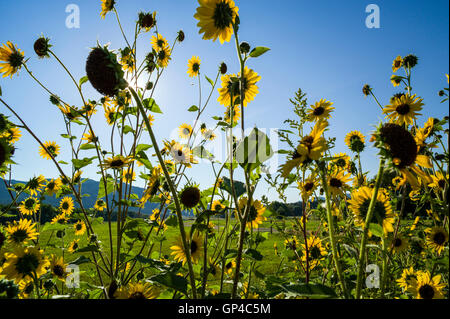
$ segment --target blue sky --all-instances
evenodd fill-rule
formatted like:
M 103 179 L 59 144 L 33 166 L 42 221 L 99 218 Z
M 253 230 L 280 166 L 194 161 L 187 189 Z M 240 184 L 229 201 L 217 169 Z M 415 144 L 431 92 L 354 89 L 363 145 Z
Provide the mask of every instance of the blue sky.
M 290 100 L 299 87 L 307 93 L 309 105 L 323 98 L 334 102 L 335 109 L 331 121 L 329 134 L 337 137 L 335 152 L 348 152 L 343 139 L 349 131 L 358 130 L 367 136 L 383 117 L 378 107 L 371 98 L 365 98 L 361 91 L 363 85 L 369 82 L 382 105 L 388 104 L 389 97 L 400 90 L 390 83 L 392 60 L 398 55 L 416 54 L 420 62 L 414 70 L 412 86 L 414 91 L 423 98 L 425 104 L 419 124 L 423 124 L 429 116 L 440 117 L 448 114 L 448 104 L 441 104 L 437 92 L 447 85 L 445 75 L 449 68 L 449 4 L 447 0 L 425 1 L 294 1 L 242 0 L 237 2 L 241 19 L 240 40 L 249 42 L 251 46 L 265 46 L 272 49 L 262 57 L 250 61 L 248 65 L 262 77 L 258 84 L 260 92 L 245 110 L 247 127 L 272 128 L 285 128 L 282 121 L 293 116 Z M 80 107 L 81 101 L 74 86 L 54 59 L 38 60 L 33 51 L 33 42 L 42 34 L 50 38 L 55 53 L 59 56 L 78 79 L 85 75 L 84 66 L 89 50 L 98 42 L 102 44 L 110 43 L 112 50 L 125 46 L 113 14 L 109 13 L 104 21 L 100 17 L 100 0 L 37 1 L 0 1 L 0 11 L 4 13 L 0 22 L 0 44 L 10 40 L 18 45 L 30 59 L 28 65 L 37 77 L 65 100 Z M 165 114 L 155 116 L 155 132 L 160 141 L 183 123 L 192 124 L 193 116 L 187 110 L 192 104 L 198 104 L 198 83 L 186 75 L 187 61 L 194 55 L 201 56 L 201 72 L 213 78 L 220 62 L 226 61 L 230 73 L 238 73 L 238 63 L 233 42 L 223 44 L 202 40 L 193 17 L 198 1 L 174 0 L 159 1 L 117 0 L 117 7 L 125 32 L 131 39 L 138 11 L 157 11 L 159 30 L 171 43 L 180 29 L 186 33 L 186 40 L 176 48 L 173 58 L 158 88 L 155 98 Z M 59 135 L 65 131 L 60 113 L 48 100 L 48 95 L 32 81 L 23 68 L 18 77 L 0 79 L 3 97 L 23 118 L 42 140 L 55 140 L 68 153 L 68 144 Z M 15 160 L 19 164 L 13 168 L 13 179 L 26 180 L 35 174 L 42 174 L 47 177 L 57 177 L 56 171 L 50 162 L 39 157 L 38 146 L 27 133 L 23 132 L 23 137 L 17 144 Z M 190 170 L 190 175 L 204 187 L 208 187 L 212 177 L 209 164 L 200 164 Z M 80 29 L 68 29 L 65 25 L 67 5 L 74 3 L 80 7 Z M 380 7 L 380 29 L 368 29 L 365 24 L 367 5 L 373 3 Z M 213 125 L 212 115 L 222 116 L 225 108 L 216 102 L 218 94 L 214 92 L 203 122 Z M 378 162 L 375 150 L 370 147 L 362 155 L 364 169 L 375 172 Z M 100 108 L 93 122 L 101 138 L 107 139 L 108 129 L 104 122 L 103 112 Z M 146 33 L 139 42 L 138 50 L 142 57 L 150 48 L 150 33 Z M 261 182 L 256 195 L 268 194 L 270 199 L 277 199 L 276 193 Z M 85 83 L 84 92 L 91 99 L 99 99 L 100 95 Z M 96 166 L 84 171 L 83 176 L 98 180 Z M 288 201 L 297 201 L 299 196 L 295 190 L 289 190 Z M 203 94 L 209 89 L 209 84 L 202 78 Z M 2 106 L 0 112 L 10 115 Z M 284 163 L 284 157 L 280 157 L 279 164 Z M 87 150 L 85 156 L 93 156 Z

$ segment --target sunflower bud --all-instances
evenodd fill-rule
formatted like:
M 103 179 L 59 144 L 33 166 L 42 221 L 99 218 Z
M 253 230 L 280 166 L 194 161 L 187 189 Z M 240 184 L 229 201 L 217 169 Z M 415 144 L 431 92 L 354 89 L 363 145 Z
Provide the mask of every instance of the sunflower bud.
M 58 97 L 55 95 L 51 95 L 49 99 L 52 104 L 58 106 L 60 104 L 60 100 L 59 97 Z
M 219 69 L 221 74 L 223 75 L 224 74 L 227 72 L 227 65 L 223 62 L 222 62 Z
M 153 82 L 149 81 L 146 86 L 147 91 L 148 90 L 152 90 L 153 86 L 154 86 Z
M 363 87 L 362 91 L 364 95 L 364 96 L 368 96 L 371 92 L 372 88 L 369 86 L 371 85 L 365 84 Z
M 86 64 L 86 71 L 89 81 L 96 90 L 103 95 L 113 97 L 118 93 L 120 89 L 125 89 L 129 84 L 123 79 L 124 73 L 121 66 L 117 61 L 117 56 L 106 48 L 96 47 L 91 52 L 88 57 Z
M 185 35 L 183 31 L 181 29 L 178 33 L 177 39 L 179 42 L 183 42 L 185 38 Z
M 36 54 L 37 54 L 39 58 L 49 58 L 49 49 L 51 46 L 49 43 L 49 38 L 41 37 L 35 41 L 34 46 L 34 50 Z
M 438 93 L 439 96 L 442 97 L 446 94 L 445 93 L 443 90 L 440 90 Z
M 246 54 L 246 53 L 250 52 L 250 47 L 249 43 L 245 42 L 242 42 L 240 45 L 240 49 L 242 53 Z

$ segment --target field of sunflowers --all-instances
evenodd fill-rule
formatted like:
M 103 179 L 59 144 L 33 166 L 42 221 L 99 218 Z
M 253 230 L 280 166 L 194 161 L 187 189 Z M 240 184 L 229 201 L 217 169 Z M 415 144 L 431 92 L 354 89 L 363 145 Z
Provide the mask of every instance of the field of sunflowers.
M 419 87 L 411 88 L 419 58 L 412 54 L 393 57 L 391 83 L 399 91 L 387 101 L 379 100 L 375 89 L 366 83 L 360 92 L 378 108 L 381 122 L 374 122 L 370 137 L 350 128 L 346 136 L 334 136 L 329 120 L 338 110 L 326 99 L 310 102 L 301 88 L 290 97 L 291 113 L 286 115 L 287 129 L 278 129 L 277 136 L 286 149 L 274 149 L 267 134 L 256 127 L 249 130 L 246 114 L 259 90 L 260 74 L 252 68 L 253 61 L 264 59 L 269 48 L 239 40 L 241 20 L 237 0 L 199 0 L 194 17 L 203 40 L 219 41 L 223 46 L 235 48 L 235 65 L 219 63 L 212 79 L 202 74 L 202 58 L 194 56 L 186 62 L 187 76 L 193 80 L 199 95 L 199 103 L 188 108 L 192 118 L 178 128 L 179 139 L 158 139 L 154 132 L 155 115 L 164 113 L 155 98 L 159 83 L 187 35 L 181 30 L 170 39 L 159 32 L 157 11 L 137 12 L 133 38 L 127 37 L 118 13 L 117 0 L 100 0 L 99 5 L 100 19 L 115 18 L 124 46 L 120 48 L 98 43 L 91 49 L 82 68 L 86 75 L 77 80 L 58 54 L 58 45 L 43 35 L 34 40 L 34 54 L 26 55 L 14 42 L 6 41 L 0 46 L 0 74 L 9 81 L 19 81 L 18 74 L 30 77 L 48 98 L 48 106 L 55 109 L 66 130 L 57 134 L 64 138 L 70 150 L 71 162 L 61 160 L 62 147 L 31 128 L 37 125 L 25 121 L 6 91 L 0 90 L 0 178 L 9 195 L 9 204 L 0 206 L 0 298 L 15 299 L 308 299 L 321 298 L 354 299 L 448 299 L 449 263 L 449 143 L 448 117 L 430 118 Z M 56 179 L 37 174 L 24 183 L 12 183 L 14 172 L 20 169 L 13 156 L 23 135 L 30 136 L 39 148 L 39 155 L 54 164 Z M 55 94 L 56 83 L 46 83 L 31 66 L 51 58 L 72 82 L 78 101 Z M 257 198 L 255 191 L 263 180 L 284 200 L 288 188 L 296 188 L 301 205 L 298 216 L 282 216 L 265 196 Z M 99 185 L 94 204 L 88 207 L 85 203 L 83 170 L 96 166 Z M 189 171 L 200 161 L 208 161 L 215 177 L 208 185 L 200 185 Z M 369 173 L 363 170 L 361 155 L 369 146 L 377 149 L 378 171 Z M 218 161 L 207 147 L 220 134 L 226 135 L 226 158 Z M 214 117 L 215 125 L 207 127 L 204 117 L 206 108 L 219 107 L 223 107 L 223 115 Z M 448 107 L 448 74 L 443 75 L 439 96 Z M 110 138 L 101 139 L 93 118 L 101 118 Z M 278 155 L 282 161 L 275 172 L 267 172 L 267 161 Z M 336 139 L 345 139 L 348 153 L 334 152 Z M 92 86 L 100 95 L 90 97 L 86 94 L 86 86 Z M 145 183 L 144 191 L 139 193 L 133 188 L 137 180 Z M 42 202 L 50 197 L 59 204 L 50 208 Z M 139 214 L 150 203 L 154 208 L 151 215 Z M 137 40 L 148 39 L 148 46 L 138 47 Z

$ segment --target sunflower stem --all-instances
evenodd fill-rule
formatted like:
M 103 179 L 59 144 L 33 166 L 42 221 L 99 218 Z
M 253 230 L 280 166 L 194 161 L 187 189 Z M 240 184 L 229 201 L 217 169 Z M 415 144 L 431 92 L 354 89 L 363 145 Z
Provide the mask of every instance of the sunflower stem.
M 361 293 L 363 277 L 363 267 L 366 254 L 366 248 L 368 236 L 369 225 L 372 218 L 373 213 L 375 206 L 377 195 L 381 184 L 384 168 L 385 160 L 381 158 L 379 169 L 377 176 L 375 185 L 370 203 L 368 209 L 365 221 L 363 233 L 360 246 L 357 279 L 356 293 L 355 295 L 356 299 L 361 299 Z

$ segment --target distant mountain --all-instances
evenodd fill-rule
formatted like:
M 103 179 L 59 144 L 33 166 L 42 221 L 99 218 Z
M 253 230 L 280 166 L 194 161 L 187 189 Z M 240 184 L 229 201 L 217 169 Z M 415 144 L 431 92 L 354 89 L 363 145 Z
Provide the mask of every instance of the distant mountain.
M 90 208 L 94 207 L 97 197 L 99 186 L 99 182 L 89 179 L 82 183 L 82 200 L 84 208 Z M 0 182 L 0 204 L 9 204 L 11 201 L 11 197 L 2 179 Z M 156 203 L 151 203 L 149 201 L 141 211 L 142 214 L 151 214 L 153 209 L 160 206 Z M 56 198 L 53 196 L 47 196 L 43 202 L 51 205 L 56 207 L 59 206 L 60 198 Z M 136 194 L 140 197 L 143 193 L 144 189 L 139 187 L 132 187 L 132 193 Z M 22 201 L 29 196 L 26 194 L 20 194 L 18 202 Z M 19 183 L 27 184 L 26 182 L 13 180 L 11 182 L 12 185 Z M 138 212 L 138 208 L 130 207 L 129 211 Z M 109 196 L 109 201 L 111 201 L 112 195 L 111 193 Z M 75 206 L 79 207 L 77 203 Z

